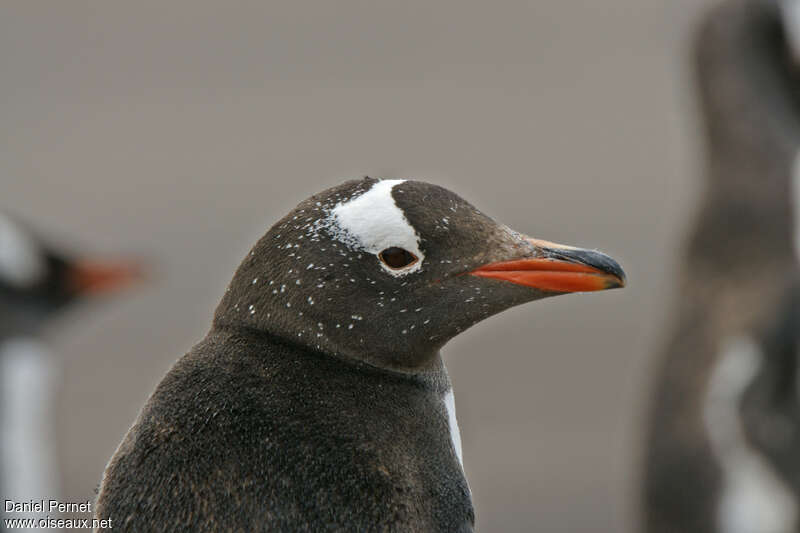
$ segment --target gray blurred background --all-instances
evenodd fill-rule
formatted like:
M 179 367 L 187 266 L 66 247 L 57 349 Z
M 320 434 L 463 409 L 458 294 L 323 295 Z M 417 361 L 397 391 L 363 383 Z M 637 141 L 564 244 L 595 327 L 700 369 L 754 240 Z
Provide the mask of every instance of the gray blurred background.
M 481 531 L 628 532 L 635 526 L 640 435 L 657 344 L 662 341 L 682 237 L 698 194 L 701 151 L 687 64 L 687 47 L 693 21 L 706 1 L 644 0 L 489 2 L 456 1 L 218 2 L 16 1 L 0 3 L 0 206 L 8 207 L 65 247 L 112 256 L 137 254 L 151 262 L 150 283 L 116 297 L 84 306 L 50 332 L 50 343 L 64 360 L 58 426 L 64 501 L 92 499 L 105 464 L 151 391 L 173 362 L 205 334 L 214 308 L 236 266 L 252 244 L 275 221 L 309 194 L 354 176 L 415 177 L 444 185 L 510 226 L 540 238 L 601 249 L 618 258 L 630 276 L 628 289 L 592 295 L 571 295 L 518 307 L 472 328 L 444 348 L 455 390 L 467 473 L 474 495 L 478 527 Z

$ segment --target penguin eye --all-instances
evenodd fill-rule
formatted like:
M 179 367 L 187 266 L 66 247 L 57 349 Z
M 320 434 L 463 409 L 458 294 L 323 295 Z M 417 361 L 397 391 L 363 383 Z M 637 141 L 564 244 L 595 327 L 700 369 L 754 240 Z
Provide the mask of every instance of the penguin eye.
M 396 247 L 390 247 L 380 252 L 379 257 L 385 265 L 392 269 L 400 269 L 408 266 L 418 261 L 418 259 L 415 255 L 402 248 Z

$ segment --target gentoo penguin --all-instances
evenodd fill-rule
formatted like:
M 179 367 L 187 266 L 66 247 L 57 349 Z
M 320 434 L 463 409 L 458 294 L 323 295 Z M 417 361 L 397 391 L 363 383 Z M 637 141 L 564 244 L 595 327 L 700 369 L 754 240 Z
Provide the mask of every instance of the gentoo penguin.
M 114 531 L 399 531 L 452 532 L 473 530 L 474 513 L 464 473 L 452 391 L 439 351 L 449 339 L 483 319 L 515 305 L 557 294 L 613 288 L 624 285 L 624 275 L 617 262 L 600 253 L 529 238 L 495 222 L 452 192 L 425 182 L 366 178 L 331 188 L 302 202 L 259 240 L 239 267 L 216 312 L 210 334 L 174 365 L 155 391 L 105 469 L 95 518 L 110 521 Z
M 730 0 L 711 11 L 700 28 L 694 47 L 696 77 L 705 124 L 707 158 L 705 194 L 688 245 L 671 337 L 663 351 L 649 423 L 645 455 L 643 510 L 644 529 L 650 533 L 783 533 L 800 531 L 800 453 L 797 380 L 798 288 L 800 273 L 795 247 L 800 240 L 800 166 L 800 86 L 790 36 L 794 30 L 785 4 L 763 0 Z
M 132 264 L 103 262 L 71 259 L 47 245 L 21 224 L 0 212 L 0 499 L 21 502 L 43 499 L 57 499 L 58 495 L 51 408 L 58 369 L 57 361 L 39 338 L 45 325 L 71 305 L 91 295 L 110 291 L 127 284 L 138 276 L 138 269 Z M 5 518 L 44 518 L 46 513 L 5 513 L 5 504 L 0 514 Z M 6 527 L 2 521 L 0 531 Z

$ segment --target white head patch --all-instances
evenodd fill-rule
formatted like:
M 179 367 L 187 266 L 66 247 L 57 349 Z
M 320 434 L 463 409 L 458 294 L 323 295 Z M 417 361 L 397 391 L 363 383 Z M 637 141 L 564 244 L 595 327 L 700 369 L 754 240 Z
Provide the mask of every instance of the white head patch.
M 21 231 L 19 227 L 6 217 L 0 214 L 0 281 L 19 288 L 24 288 L 36 283 L 44 276 L 46 267 L 38 246 L 28 235 Z
M 379 261 L 384 270 L 395 276 L 402 276 L 420 270 L 424 257 L 419 247 L 419 238 L 414 228 L 408 221 L 403 212 L 396 204 L 392 195 L 393 188 L 406 180 L 380 180 L 367 191 L 354 199 L 336 205 L 331 212 L 331 229 L 337 239 L 350 246 L 376 255 L 387 248 L 396 247 L 402 248 L 415 255 L 419 259 L 409 267 L 402 269 L 391 269 Z

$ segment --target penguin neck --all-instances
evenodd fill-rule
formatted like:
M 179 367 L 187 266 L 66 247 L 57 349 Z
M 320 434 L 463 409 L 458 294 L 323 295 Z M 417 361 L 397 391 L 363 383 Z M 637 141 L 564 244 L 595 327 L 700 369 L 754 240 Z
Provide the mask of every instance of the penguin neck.
M 379 353 L 354 353 L 336 346 L 328 340 L 320 340 L 319 344 L 306 342 L 291 331 L 283 330 L 279 327 L 255 327 L 251 325 L 233 322 L 229 323 L 218 317 L 215 320 L 209 335 L 231 335 L 251 340 L 255 342 L 282 346 L 296 353 L 307 354 L 334 359 L 347 366 L 407 379 L 417 382 L 435 385 L 443 390 L 449 390 L 450 384 L 449 377 L 441 354 L 438 350 L 427 356 L 424 363 L 413 367 L 393 366 L 384 364 L 384 360 Z
M 379 316 L 344 308 L 350 302 L 314 301 L 315 295 L 300 293 L 300 298 L 295 297 L 294 303 L 273 296 L 271 292 L 300 291 L 297 287 L 277 281 L 272 285 L 255 275 L 239 271 L 236 275 L 215 313 L 213 327 L 251 332 L 260 335 L 270 336 L 284 343 L 327 354 L 342 359 L 357 361 L 400 374 L 425 374 L 441 365 L 440 349 L 449 337 L 443 336 L 434 341 L 412 323 L 405 325 L 400 320 L 414 320 L 413 313 L 401 313 L 396 321 L 389 321 Z M 256 292 L 251 289 L 259 283 L 266 283 L 268 290 Z M 242 278 L 249 282 L 243 283 Z

